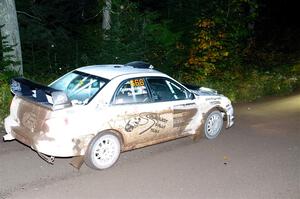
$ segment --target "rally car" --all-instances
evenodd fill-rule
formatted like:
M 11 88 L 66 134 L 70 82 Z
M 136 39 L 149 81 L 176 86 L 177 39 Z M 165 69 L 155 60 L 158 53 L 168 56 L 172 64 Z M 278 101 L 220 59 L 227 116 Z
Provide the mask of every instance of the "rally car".
M 118 160 L 120 153 L 126 151 L 183 137 L 190 136 L 196 139 L 203 136 L 209 139 L 216 138 L 222 130 L 223 124 L 227 129 L 234 124 L 234 111 L 230 100 L 216 91 L 208 88 L 183 85 L 169 76 L 156 70 L 148 63 L 136 61 L 123 65 L 112 64 L 108 65 L 94 65 L 79 68 L 68 73 L 56 80 L 48 86 L 44 86 L 23 78 L 12 79 L 11 90 L 14 95 L 11 105 L 10 114 L 5 120 L 5 131 L 4 140 L 17 140 L 29 146 L 34 150 L 45 160 L 53 164 L 55 157 L 73 157 L 73 165 L 79 168 L 84 161 L 87 166 L 96 169 L 105 169 L 111 167 Z

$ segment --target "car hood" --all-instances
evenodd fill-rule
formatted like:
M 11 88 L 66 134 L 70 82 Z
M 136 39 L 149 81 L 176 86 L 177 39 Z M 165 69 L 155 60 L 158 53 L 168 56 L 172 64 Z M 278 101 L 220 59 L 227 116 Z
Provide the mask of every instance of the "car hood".
M 215 90 L 210 88 L 205 87 L 201 87 L 197 89 L 191 89 L 191 91 L 195 94 L 199 96 L 222 96 L 224 95 L 220 94 Z

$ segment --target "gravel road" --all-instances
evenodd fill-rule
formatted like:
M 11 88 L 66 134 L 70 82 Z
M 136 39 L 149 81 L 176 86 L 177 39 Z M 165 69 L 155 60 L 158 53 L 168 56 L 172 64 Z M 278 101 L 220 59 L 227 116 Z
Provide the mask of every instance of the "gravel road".
M 236 115 L 236 124 L 230 129 L 226 130 L 217 138 L 213 140 L 203 139 L 194 143 L 189 137 L 132 151 L 123 153 L 115 166 L 107 170 L 101 171 L 93 170 L 84 165 L 79 171 L 69 165 L 70 159 L 57 158 L 54 165 L 49 165 L 38 157 L 36 153 L 29 148 L 15 141 L 7 142 L 0 141 L 0 199 L 9 198 L 17 199 L 80 198 L 136 198 L 140 199 L 147 198 L 161 198 L 234 199 L 300 199 L 300 93 L 288 97 L 267 99 L 255 103 L 239 104 L 235 105 Z M 1 129 L 0 136 L 5 135 Z

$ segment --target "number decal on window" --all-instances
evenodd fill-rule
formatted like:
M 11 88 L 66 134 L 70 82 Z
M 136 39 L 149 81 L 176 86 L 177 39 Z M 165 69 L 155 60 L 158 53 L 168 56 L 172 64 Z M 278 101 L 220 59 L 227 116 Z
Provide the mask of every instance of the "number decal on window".
M 130 82 L 131 86 L 136 87 L 144 86 L 145 84 L 143 79 L 133 79 L 135 80 L 130 80 Z

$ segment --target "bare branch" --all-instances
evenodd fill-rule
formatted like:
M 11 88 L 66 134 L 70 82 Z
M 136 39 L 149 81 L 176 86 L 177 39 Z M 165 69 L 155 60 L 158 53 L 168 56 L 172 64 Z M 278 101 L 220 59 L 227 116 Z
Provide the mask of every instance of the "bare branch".
M 102 8 L 97 14 L 93 16 L 86 19 L 85 18 L 85 22 L 95 18 L 104 11 L 103 10 Z
M 23 11 L 17 11 L 16 10 L 17 14 L 22 14 L 34 19 L 40 21 L 41 23 L 42 19 L 41 18 L 31 15 Z

